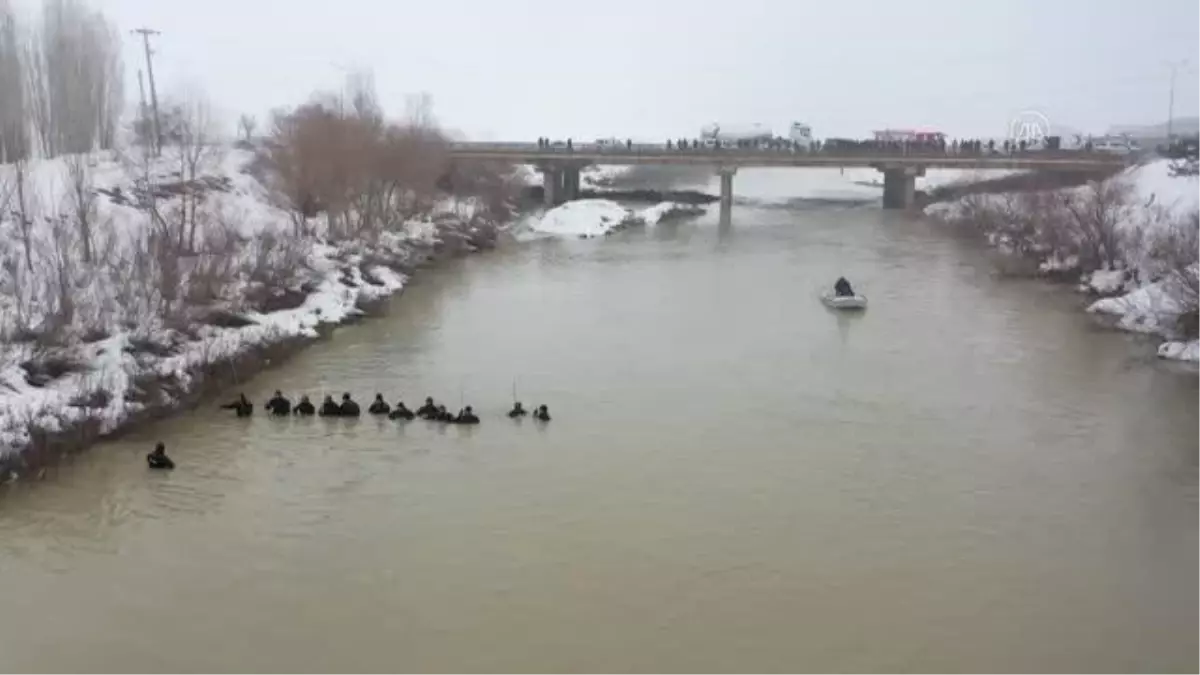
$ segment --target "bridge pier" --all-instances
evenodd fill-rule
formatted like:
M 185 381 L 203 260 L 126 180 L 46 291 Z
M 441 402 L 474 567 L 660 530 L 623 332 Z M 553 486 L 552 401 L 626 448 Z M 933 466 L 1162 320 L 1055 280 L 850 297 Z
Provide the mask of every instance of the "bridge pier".
M 909 209 L 913 207 L 915 200 L 915 178 L 924 174 L 924 168 L 906 167 L 884 167 L 880 168 L 884 175 L 883 209 Z
M 729 223 L 731 218 L 731 214 L 733 198 L 733 178 L 737 171 L 737 167 L 721 167 L 717 170 L 720 177 L 720 211 L 719 215 L 720 223 Z
M 564 167 L 561 171 L 562 175 L 562 201 L 568 201 L 577 200 L 579 197 L 581 180 L 580 175 L 581 171 L 579 166 L 569 166 Z
M 548 209 L 579 198 L 581 182 L 580 174 L 582 166 L 574 164 L 543 164 L 538 167 L 543 177 L 543 194 L 544 204 Z

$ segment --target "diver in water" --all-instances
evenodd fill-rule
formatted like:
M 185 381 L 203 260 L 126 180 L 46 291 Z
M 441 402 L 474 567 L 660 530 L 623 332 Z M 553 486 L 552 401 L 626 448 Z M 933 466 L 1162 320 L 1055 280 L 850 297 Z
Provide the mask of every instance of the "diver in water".
M 354 401 L 352 399 L 350 393 L 344 393 L 342 399 L 340 406 L 340 415 L 346 417 L 359 417 L 361 413 L 359 405 Z
M 545 405 L 540 405 L 536 410 L 533 416 L 534 419 L 539 421 L 546 422 L 550 421 L 550 416 L 548 412 L 548 407 Z
M 449 413 L 444 405 L 438 405 L 436 413 L 435 420 L 446 423 L 452 423 L 455 419 L 453 414 Z
M 854 296 L 854 292 L 849 282 L 843 277 L 839 277 L 834 286 L 835 294 L 839 297 L 850 297 Z
M 290 414 L 291 410 L 291 401 L 282 395 L 281 391 L 276 390 L 273 397 L 266 403 L 265 407 L 270 414 L 278 416 L 285 416 Z
M 319 413 L 322 416 L 332 417 L 341 416 L 341 408 L 333 399 L 331 395 L 326 395 Z
M 415 418 L 415 414 L 404 405 L 403 401 L 398 401 L 394 409 L 389 413 L 388 418 L 394 420 L 398 419 L 405 420 L 412 420 Z
M 316 413 L 315 407 L 312 403 L 307 395 L 302 395 L 299 401 L 293 409 L 294 414 L 302 416 L 310 416 Z
M 522 404 L 518 401 L 519 402 L 515 402 L 513 408 L 508 413 L 508 418 L 517 418 L 522 417 L 528 414 L 528 411 L 523 408 Z
M 161 469 L 168 470 L 176 468 L 173 462 L 166 454 L 164 443 L 158 441 L 152 453 L 148 454 L 146 458 L 150 469 Z
M 477 424 L 481 421 L 473 412 L 472 406 L 467 405 L 454 420 L 455 423 L 460 424 Z
M 235 411 L 237 417 L 248 417 L 252 415 L 253 405 L 246 397 L 244 393 L 239 395 L 239 399 L 219 407 L 222 409 L 231 409 Z
M 381 393 L 377 393 L 375 399 L 369 407 L 368 410 L 368 414 L 379 415 L 387 415 L 391 410 L 390 406 L 385 402 Z
M 416 415 L 424 419 L 437 419 L 438 411 L 438 406 L 435 405 L 432 397 L 427 397 L 425 400 L 425 404 L 416 411 Z

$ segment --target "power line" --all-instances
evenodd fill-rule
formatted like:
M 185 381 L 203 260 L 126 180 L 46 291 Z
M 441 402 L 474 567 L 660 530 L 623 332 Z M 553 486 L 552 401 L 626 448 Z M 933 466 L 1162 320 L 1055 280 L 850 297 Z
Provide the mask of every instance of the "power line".
M 143 27 L 130 31 L 134 33 L 141 34 L 143 39 L 151 99 L 151 104 L 153 112 L 153 140 L 154 152 L 156 156 L 161 152 L 162 140 L 158 105 L 154 75 L 151 56 L 152 52 L 149 41 L 150 35 L 161 35 L 159 31 Z

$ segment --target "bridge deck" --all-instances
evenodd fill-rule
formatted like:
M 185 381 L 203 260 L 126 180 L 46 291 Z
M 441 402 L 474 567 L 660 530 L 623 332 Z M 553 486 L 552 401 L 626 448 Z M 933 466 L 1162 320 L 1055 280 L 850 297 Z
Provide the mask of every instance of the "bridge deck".
M 1007 154 L 963 154 L 931 152 L 843 151 L 796 152 L 785 150 L 721 149 L 668 150 L 661 146 L 602 149 L 591 147 L 577 147 L 572 150 L 560 148 L 540 148 L 535 144 L 502 144 L 460 143 L 452 146 L 450 153 L 454 159 L 491 160 L 531 164 L 564 164 L 631 165 L 640 164 L 707 165 L 744 168 L 799 167 L 833 168 L 854 167 L 982 169 L 1013 170 L 1098 171 L 1120 168 L 1128 164 L 1126 158 L 1108 153 L 1076 151 L 1042 151 Z

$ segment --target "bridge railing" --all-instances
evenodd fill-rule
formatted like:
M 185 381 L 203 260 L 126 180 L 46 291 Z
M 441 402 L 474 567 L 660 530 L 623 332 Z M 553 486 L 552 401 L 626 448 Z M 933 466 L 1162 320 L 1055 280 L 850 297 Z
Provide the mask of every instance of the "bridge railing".
M 1126 160 L 1124 156 L 1102 151 L 1081 149 L 1059 150 L 1042 149 L 1005 151 L 1001 148 L 973 150 L 948 146 L 944 149 L 920 147 L 858 146 L 821 147 L 817 149 L 785 147 L 668 147 L 664 144 L 604 145 L 590 144 L 574 144 L 570 147 L 540 145 L 536 143 L 484 143 L 458 142 L 451 145 L 451 151 L 478 154 L 515 155 L 542 157 L 568 157 L 574 155 L 635 156 L 707 156 L 734 159 L 749 159 L 788 156 L 867 158 L 924 159 L 962 158 L 967 159 L 1087 160 L 1117 164 Z

